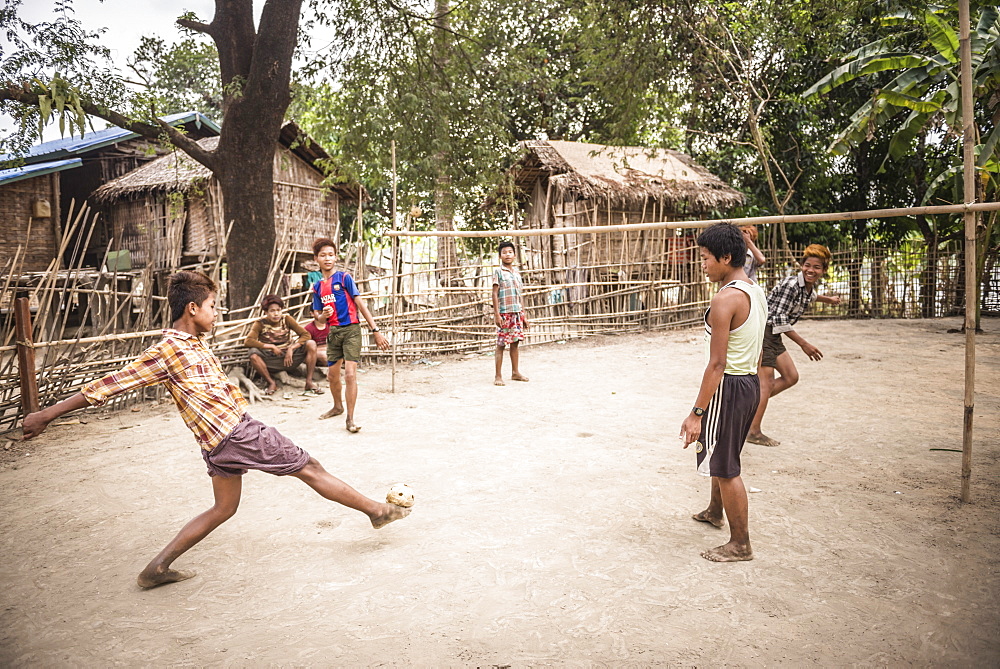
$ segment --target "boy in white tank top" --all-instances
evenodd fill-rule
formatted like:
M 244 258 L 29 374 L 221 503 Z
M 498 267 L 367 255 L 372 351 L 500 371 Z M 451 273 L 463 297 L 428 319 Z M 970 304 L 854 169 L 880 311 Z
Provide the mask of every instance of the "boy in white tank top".
M 730 224 L 717 224 L 705 230 L 698 238 L 703 268 L 709 279 L 722 285 L 705 314 L 708 349 L 708 361 L 694 406 L 682 425 L 680 435 L 686 449 L 693 442 L 696 446 L 698 473 L 712 477 L 710 505 L 692 518 L 722 528 L 725 517 L 729 520 L 731 536 L 729 543 L 700 553 L 708 560 L 719 562 L 745 561 L 753 558 L 748 531 L 748 498 L 741 477 L 740 454 L 760 399 L 760 387 L 756 372 L 760 357 L 767 316 L 766 295 L 759 285 L 749 280 L 743 268 L 746 251 L 745 239 L 739 229 Z

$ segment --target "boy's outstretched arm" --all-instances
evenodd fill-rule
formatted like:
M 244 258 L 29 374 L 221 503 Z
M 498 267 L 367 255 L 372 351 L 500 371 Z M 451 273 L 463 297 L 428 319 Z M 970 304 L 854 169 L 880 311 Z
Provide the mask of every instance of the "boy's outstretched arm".
M 381 350 L 390 350 L 390 345 L 387 339 L 379 330 L 372 315 L 367 307 L 364 299 L 358 294 L 354 299 L 358 311 L 362 314 L 373 333 L 376 346 Z
M 36 412 L 28 414 L 23 421 L 23 438 L 27 440 L 37 436 L 44 431 L 50 422 L 67 413 L 90 406 L 90 403 L 84 395 L 79 392 L 69 398 Z

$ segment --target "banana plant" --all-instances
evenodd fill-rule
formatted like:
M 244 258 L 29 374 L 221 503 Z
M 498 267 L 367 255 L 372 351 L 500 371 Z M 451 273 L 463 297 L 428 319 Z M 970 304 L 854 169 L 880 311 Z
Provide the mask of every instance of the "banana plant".
M 894 128 L 886 158 L 895 160 L 907 155 L 919 134 L 943 124 L 946 132 L 960 135 L 962 124 L 959 43 L 957 30 L 944 19 L 945 9 L 936 5 L 919 14 L 900 12 L 881 18 L 881 24 L 887 27 L 902 26 L 910 30 L 872 42 L 847 55 L 846 61 L 803 92 L 805 98 L 820 96 L 854 80 L 884 72 L 899 72 L 889 83 L 875 90 L 871 98 L 852 114 L 847 126 L 834 136 L 828 150 L 835 154 L 843 154 L 872 137 L 883 126 L 891 127 L 904 112 L 910 111 Z M 976 27 L 970 34 L 972 74 L 975 100 L 982 105 L 993 126 L 979 145 L 977 165 L 981 169 L 991 162 L 997 162 L 1000 139 L 1000 44 L 1000 10 L 993 5 L 980 10 Z M 899 50 L 896 46 L 915 36 L 919 37 L 919 47 L 913 50 Z

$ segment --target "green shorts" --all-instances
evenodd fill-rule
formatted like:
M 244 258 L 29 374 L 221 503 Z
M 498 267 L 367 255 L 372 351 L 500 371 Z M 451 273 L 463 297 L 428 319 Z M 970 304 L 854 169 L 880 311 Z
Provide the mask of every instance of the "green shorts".
M 360 362 L 362 346 L 362 335 L 360 323 L 350 324 L 351 325 L 331 327 L 328 335 L 326 352 L 328 366 L 332 366 L 341 360 Z

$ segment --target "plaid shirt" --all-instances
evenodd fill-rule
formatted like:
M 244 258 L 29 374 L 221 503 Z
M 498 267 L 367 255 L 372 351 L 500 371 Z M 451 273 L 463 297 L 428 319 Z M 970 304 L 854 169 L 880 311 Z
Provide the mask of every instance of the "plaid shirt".
M 498 301 L 500 314 L 522 312 L 521 293 L 523 285 L 519 273 L 515 270 L 502 267 L 496 269 L 493 276 L 493 285 L 499 285 Z
M 767 324 L 772 326 L 772 333 L 779 334 L 793 330 L 793 326 L 798 320 L 807 307 L 816 300 L 817 295 L 815 291 L 806 287 L 803 275 L 800 271 L 796 276 L 786 278 L 776 285 L 767 298 L 768 306 L 768 315 Z
M 225 375 L 217 358 L 200 337 L 172 329 L 164 329 L 163 340 L 149 348 L 137 359 L 122 369 L 87 385 L 81 392 L 92 405 L 100 405 L 116 395 L 135 389 L 163 383 L 172 396 L 185 423 L 193 433 L 201 448 L 210 451 L 225 439 L 239 422 L 249 405 L 238 389 Z

